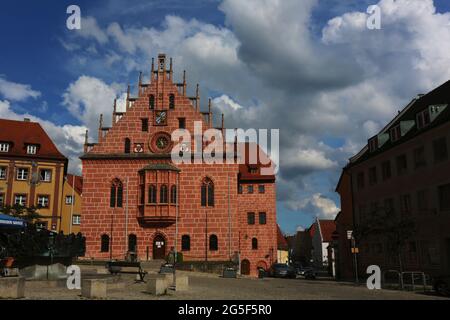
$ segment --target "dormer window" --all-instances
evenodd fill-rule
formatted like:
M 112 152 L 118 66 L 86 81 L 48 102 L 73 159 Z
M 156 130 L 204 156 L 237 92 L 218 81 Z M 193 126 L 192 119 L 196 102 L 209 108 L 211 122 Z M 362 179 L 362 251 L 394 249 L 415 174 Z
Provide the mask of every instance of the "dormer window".
M 416 118 L 417 122 L 417 125 L 418 129 L 421 129 L 425 127 L 430 124 L 431 121 L 430 116 L 429 109 L 426 109 L 421 112 L 417 114 Z
M 368 142 L 369 147 L 369 151 L 372 152 L 376 151 L 378 148 L 378 137 L 375 137 L 371 139 Z
M 37 152 L 37 146 L 35 145 L 28 145 L 27 148 L 27 154 L 36 154 Z
M 9 143 L 0 143 L 0 152 L 9 152 Z
M 394 142 L 400 139 L 401 137 L 401 130 L 400 125 L 398 125 L 396 126 L 390 130 L 390 137 L 392 142 Z

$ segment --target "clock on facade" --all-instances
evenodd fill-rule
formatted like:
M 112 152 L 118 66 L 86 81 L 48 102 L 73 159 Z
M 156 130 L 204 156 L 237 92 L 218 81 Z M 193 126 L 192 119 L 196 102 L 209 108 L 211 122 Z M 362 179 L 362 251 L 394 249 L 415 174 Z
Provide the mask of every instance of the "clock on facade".
M 164 132 L 159 132 L 161 133 L 157 133 L 151 138 L 150 143 L 150 149 L 155 153 L 162 153 L 169 152 L 172 145 L 172 143 L 171 138 L 169 134 Z
M 155 125 L 161 125 L 159 126 L 166 125 L 167 125 L 167 111 L 155 111 Z

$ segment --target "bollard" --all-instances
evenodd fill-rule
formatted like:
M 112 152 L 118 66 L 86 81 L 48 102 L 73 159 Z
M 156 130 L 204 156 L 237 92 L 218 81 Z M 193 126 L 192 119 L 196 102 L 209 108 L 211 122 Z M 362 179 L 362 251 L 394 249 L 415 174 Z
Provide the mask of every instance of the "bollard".
M 6 277 L 4 278 L 0 278 L 0 298 L 5 299 L 15 299 L 24 298 L 25 296 L 25 278 L 23 277 Z
M 81 290 L 82 296 L 91 299 L 103 299 L 107 297 L 107 280 L 105 279 L 86 279 L 82 280 L 82 286 Z

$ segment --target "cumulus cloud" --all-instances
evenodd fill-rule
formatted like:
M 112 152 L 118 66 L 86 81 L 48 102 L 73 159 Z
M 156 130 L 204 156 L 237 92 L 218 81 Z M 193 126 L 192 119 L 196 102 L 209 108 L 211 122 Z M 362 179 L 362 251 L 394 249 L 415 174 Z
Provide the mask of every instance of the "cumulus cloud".
M 81 163 L 78 157 L 83 152 L 84 135 L 86 128 L 85 126 L 70 125 L 70 124 L 59 126 L 50 121 L 37 117 L 28 113 L 19 114 L 12 110 L 10 102 L 6 100 L 0 100 L 0 118 L 15 120 L 22 120 L 28 117 L 31 121 L 40 123 L 57 147 L 60 152 L 69 158 L 69 171 L 81 174 Z
M 317 193 L 308 198 L 298 201 L 289 201 L 287 206 L 293 210 L 300 210 L 315 217 L 323 218 L 328 219 L 334 219 L 337 214 L 340 210 L 336 205 L 333 200 L 326 197 L 319 193 Z
M 86 70 L 98 70 L 100 64 L 106 70 L 118 70 L 112 76 L 129 76 L 139 70 L 148 70 L 150 58 L 164 51 L 174 58 L 176 78 L 186 69 L 190 91 L 198 81 L 201 86 L 201 101 L 204 109 L 208 97 L 213 96 L 213 109 L 216 114 L 224 112 L 226 127 L 280 128 L 280 147 L 279 200 L 305 213 L 309 209 L 327 215 L 335 214 L 337 209 L 330 198 L 341 167 L 373 135 L 418 93 L 425 93 L 450 78 L 450 31 L 450 14 L 441 14 L 436 11 L 432 0 L 381 0 L 382 30 L 367 30 L 366 25 L 367 14 L 365 8 L 357 10 L 360 1 L 348 2 L 309 0 L 251 0 L 247 1 L 223 0 L 220 7 L 225 16 L 225 26 L 216 26 L 193 19 L 188 20 L 168 15 L 159 27 L 124 25 L 115 22 L 101 27 L 97 22 L 91 21 L 91 30 L 84 37 L 99 44 L 109 42 L 103 60 L 94 60 L 82 55 Z M 100 111 L 109 116 L 113 97 L 120 92 L 106 81 L 85 78 L 76 82 L 65 92 L 64 103 L 82 122 L 95 129 Z M 337 11 L 349 10 L 327 21 L 324 26 L 318 26 L 311 16 L 314 10 L 330 11 L 329 4 L 340 7 Z M 97 109 L 92 86 L 100 88 L 106 98 Z M 300 206 L 297 199 L 307 196 L 309 200 Z M 342 144 L 336 146 L 335 140 L 342 140 Z M 317 35 L 310 30 L 322 30 Z
M 8 81 L 0 75 L 0 95 L 9 100 L 14 101 L 23 101 L 31 98 L 35 99 L 41 96 L 40 92 L 32 89 L 30 85 L 22 84 Z
M 69 85 L 63 95 L 63 105 L 68 109 L 70 113 L 88 128 L 89 128 L 90 132 L 96 132 L 100 114 L 103 114 L 104 123 L 106 127 L 112 120 L 113 103 L 115 98 L 120 94 L 120 87 L 116 84 L 109 85 L 97 78 L 85 76 L 81 76 L 74 82 Z M 122 93 L 121 99 L 117 101 L 118 111 L 124 111 L 125 107 L 125 102 L 124 93 Z

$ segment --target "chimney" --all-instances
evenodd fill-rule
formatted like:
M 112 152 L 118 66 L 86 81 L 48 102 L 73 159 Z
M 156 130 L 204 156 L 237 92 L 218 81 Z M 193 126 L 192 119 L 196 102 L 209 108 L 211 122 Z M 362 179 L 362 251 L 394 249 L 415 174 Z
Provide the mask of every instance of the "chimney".
M 24 118 L 24 120 L 22 121 L 26 122 L 30 122 L 30 119 L 28 118 Z

